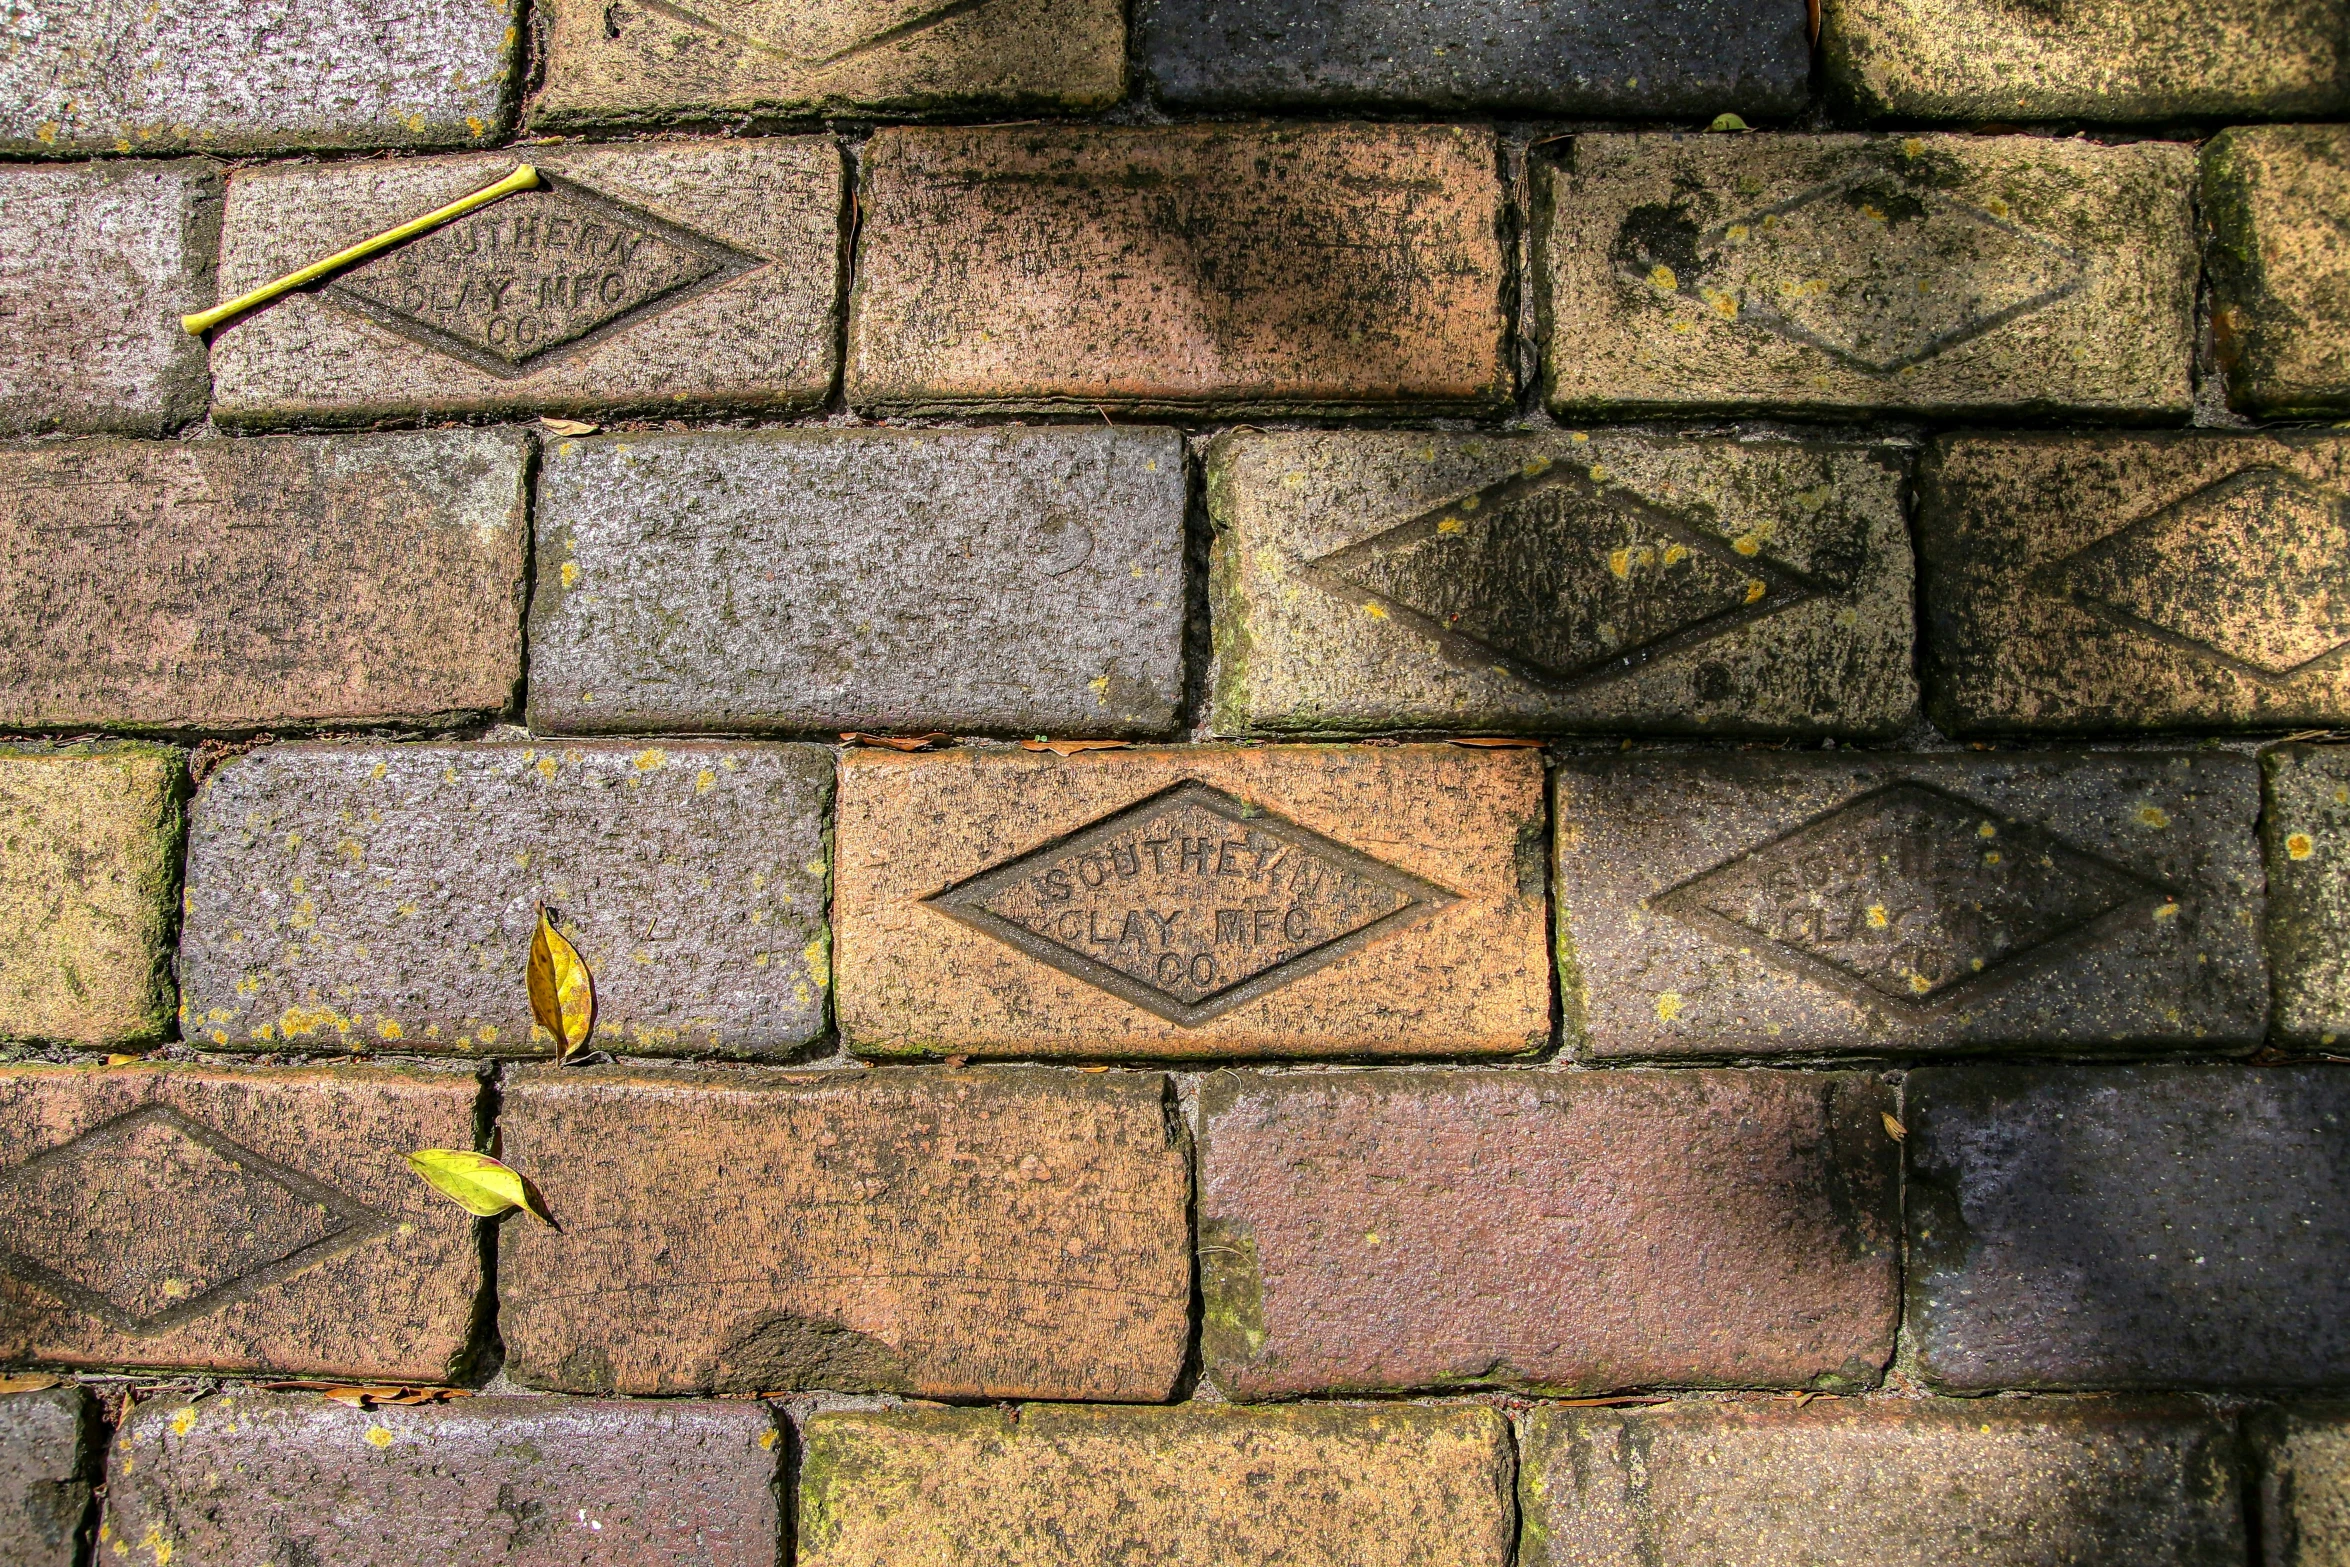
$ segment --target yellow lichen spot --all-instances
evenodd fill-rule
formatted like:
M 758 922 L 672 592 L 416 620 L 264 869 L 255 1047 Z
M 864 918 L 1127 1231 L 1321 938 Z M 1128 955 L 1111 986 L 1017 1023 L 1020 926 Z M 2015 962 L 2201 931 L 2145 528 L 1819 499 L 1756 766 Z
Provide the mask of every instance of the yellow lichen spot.
M 1908 977 L 1913 992 L 1922 995 L 1930 991 L 1932 987 L 1932 981 L 1922 974 L 1912 972 Z
M 1903 139 L 1902 150 L 1905 157 L 1914 158 L 1922 156 L 1925 148 L 1921 138 L 1911 137 Z
M 2170 819 L 2164 811 L 2155 806 L 2148 805 L 2141 808 L 2138 813 L 2139 820 L 2146 826 L 2156 829 L 2167 828 L 2170 824 Z
M 1591 482 L 1595 484 L 1604 483 L 1609 476 L 1609 472 L 1603 464 L 1592 464 L 1588 471 L 1588 476 Z
M 1732 242 L 1744 241 L 1749 237 L 1750 231 L 1746 224 L 1731 224 L 1725 231 L 1725 238 Z
M 287 833 L 285 840 L 285 848 L 290 852 L 298 849 L 302 841 L 301 833 L 296 831 Z
M 487 126 L 478 116 L 468 115 L 465 122 L 474 137 L 480 137 L 486 134 Z
M 215 1028 L 210 1031 L 210 1036 L 216 1045 L 227 1045 L 229 1037 L 225 1029 Z
M 764 969 L 770 965 L 772 954 L 766 951 L 760 951 L 755 954 L 753 959 L 754 967 Z
M 1529 478 L 1539 477 L 1546 472 L 1554 465 L 1552 459 L 1546 456 L 1536 456 L 1523 465 L 1521 469 L 1522 476 Z
M 1977 831 L 1978 836 L 1987 840 L 1996 838 L 1998 830 L 1994 823 L 1986 821 L 1979 824 Z
M 761 1434 L 758 1444 L 763 1450 L 771 1451 L 776 1445 L 778 1438 L 778 1434 L 775 1430 L 771 1429 Z
M 331 1030 L 340 1035 L 348 1035 L 352 1020 L 326 1007 L 309 1008 L 291 1007 L 281 1013 L 276 1025 L 286 1039 L 302 1038 Z
M 257 974 L 249 973 L 240 978 L 235 988 L 240 996 L 256 995 L 260 988 L 260 979 Z
M 1655 1010 L 1659 1020 L 1665 1022 L 1675 1021 L 1682 1014 L 1683 1004 L 1682 996 L 1676 991 L 1666 991 L 1658 996 Z
M 566 560 L 561 565 L 559 573 L 561 584 L 566 589 L 574 587 L 579 580 L 581 573 L 576 561 Z
M 1763 540 L 1762 531 L 1749 531 L 1736 537 L 1731 542 L 1734 550 L 1741 555 L 1750 557 L 1759 553 Z
M 388 763 L 379 760 L 371 770 L 370 776 L 372 780 L 379 781 L 386 777 L 388 770 Z
M 478 1032 L 479 1042 L 484 1045 L 494 1045 L 500 1037 L 497 1027 L 484 1025 Z
M 1705 304 L 1725 319 L 1735 319 L 1739 312 L 1739 304 L 1736 297 L 1724 291 L 1701 286 L 1699 292 Z
M 413 900 L 400 902 L 395 907 L 395 911 L 399 916 L 412 918 L 417 915 L 419 907 Z
M 54 144 L 61 129 L 60 121 L 44 122 L 36 128 L 36 137 L 46 144 Z
M 527 869 L 529 865 L 531 856 L 530 851 L 525 850 L 515 852 L 514 859 L 519 869 Z
M 557 759 L 550 755 L 537 760 L 536 769 L 543 777 L 551 779 L 556 773 L 558 769 Z
M 665 752 L 659 748 L 655 747 L 638 752 L 633 759 L 633 765 L 640 771 L 649 771 L 659 769 L 665 764 L 666 758 Z
M 1993 850 L 1984 852 L 1983 863 L 1987 866 L 1994 866 L 2001 863 L 2002 857 L 1999 851 Z
M 172 1301 L 185 1300 L 190 1293 L 190 1286 L 186 1280 L 174 1277 L 166 1277 L 161 1284 L 161 1293 L 164 1299 Z
M 370 1426 L 364 1435 L 364 1441 L 380 1450 L 388 1448 L 395 1440 L 394 1433 L 379 1424 Z
M 1447 515 L 1437 522 L 1436 531 L 1440 534 L 1455 534 L 1465 530 L 1466 524 L 1460 517 Z
M 1648 282 L 1658 290 L 1670 292 L 1676 290 L 1678 286 L 1677 277 L 1670 267 L 1660 263 L 1652 267 L 1647 277 Z
M 1686 546 L 1678 543 L 1667 544 L 1662 556 L 1663 564 L 1667 566 L 1675 565 L 1688 557 L 1689 551 Z
M 1750 579 L 1746 585 L 1744 602 L 1749 605 L 1762 601 L 1768 590 L 1767 582 L 1759 579 Z
M 697 793 L 706 792 L 715 786 L 716 778 L 716 771 L 705 767 L 697 772 L 695 780 L 695 789 Z
M 2293 860 L 2304 860 L 2310 858 L 2314 851 L 2313 841 L 2309 835 L 2304 833 L 2292 833 L 2286 838 L 2285 843 L 2288 857 Z
M 1628 579 L 1633 552 L 1627 548 L 1618 548 L 1609 554 L 1609 570 L 1620 579 Z
M 303 930 L 314 928 L 316 924 L 316 912 L 314 903 L 306 897 L 298 901 L 289 918 L 289 923 L 294 929 Z
M 1867 906 L 1866 915 L 1868 924 L 1875 929 L 1888 929 L 1889 921 L 1888 911 L 1882 904 Z
M 398 1021 L 382 1017 L 377 1024 L 377 1034 L 380 1039 L 396 1041 L 404 1037 L 402 1026 Z
M 802 959 L 810 974 L 820 979 L 828 978 L 829 949 L 827 936 L 820 933 L 803 950 Z
M 169 1429 L 176 1435 L 186 1435 L 196 1422 L 198 1417 L 198 1410 L 196 1406 L 190 1405 L 176 1412 L 169 1422 Z
M 1569 434 L 1570 444 L 1587 444 L 1590 438 L 1586 432 L 1576 431 Z
M 2174 900 L 2168 900 L 2153 911 L 2153 918 L 2159 921 L 2175 918 L 2180 913 L 2180 905 Z
M 1381 620 L 1389 618 L 1388 610 L 1376 602 L 1365 602 L 1362 607 L 1364 613 L 1371 618 Z

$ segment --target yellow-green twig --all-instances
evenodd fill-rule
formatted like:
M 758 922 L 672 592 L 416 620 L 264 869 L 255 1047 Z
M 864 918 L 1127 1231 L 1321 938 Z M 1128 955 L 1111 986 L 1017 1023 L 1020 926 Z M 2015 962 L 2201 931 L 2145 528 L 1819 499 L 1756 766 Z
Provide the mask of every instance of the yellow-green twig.
M 201 336 L 211 328 L 307 284 L 374 255 L 412 237 L 423 234 L 509 194 L 537 187 L 542 182 L 535 168 L 525 164 L 493 184 L 207 310 L 182 316 L 182 326 L 189 334 Z

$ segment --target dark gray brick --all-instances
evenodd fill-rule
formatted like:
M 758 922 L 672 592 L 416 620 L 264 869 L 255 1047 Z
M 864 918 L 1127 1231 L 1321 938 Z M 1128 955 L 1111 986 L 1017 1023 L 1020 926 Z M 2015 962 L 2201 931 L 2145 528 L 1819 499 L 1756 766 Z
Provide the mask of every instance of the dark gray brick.
M 71 1386 L 0 1397 L 0 1559 L 15 1567 L 73 1567 L 91 1496 L 96 1424 L 92 1404 L 80 1388 Z
M 2276 998 L 2275 1022 L 2278 1033 L 2289 1041 L 2331 1050 L 2350 1032 L 2350 746 L 2286 746 L 2264 755 L 2265 807 L 2262 822 L 2270 901 L 2265 934 Z

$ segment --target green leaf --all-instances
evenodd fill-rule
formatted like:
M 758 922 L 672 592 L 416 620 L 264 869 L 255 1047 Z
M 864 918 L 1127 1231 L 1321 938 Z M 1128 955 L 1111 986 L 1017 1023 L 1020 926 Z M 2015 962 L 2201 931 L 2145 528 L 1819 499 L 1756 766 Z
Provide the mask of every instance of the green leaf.
M 1726 112 L 1717 116 L 1711 123 L 1709 129 L 1714 132 L 1743 132 L 1752 129 L 1737 113 Z
M 517 1172 L 490 1156 L 461 1150 L 423 1149 L 407 1155 L 410 1165 L 429 1185 L 477 1216 L 492 1217 L 520 1207 L 544 1224 L 554 1225 L 534 1187 Z

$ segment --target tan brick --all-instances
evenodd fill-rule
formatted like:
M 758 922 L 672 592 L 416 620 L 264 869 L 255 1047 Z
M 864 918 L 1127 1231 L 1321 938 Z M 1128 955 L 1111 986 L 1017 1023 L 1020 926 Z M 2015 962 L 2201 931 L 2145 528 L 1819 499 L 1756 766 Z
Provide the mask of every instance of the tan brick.
M 1853 1387 L 1871 1384 L 1891 1356 L 1899 1308 L 1898 1148 L 1881 1121 L 1897 1107 L 1890 1087 L 1861 1075 L 1752 1071 L 1216 1074 L 1202 1089 L 1199 1216 L 1207 1371 L 1233 1397 L 1502 1385 L 1587 1393 L 1647 1386 Z
M 1162 127 L 883 129 L 864 150 L 858 277 L 851 308 L 847 397 L 858 408 L 912 410 L 972 407 L 1275 410 L 1488 409 L 1510 395 L 1495 141 L 1488 130 L 1454 126 L 1237 123 Z
M 1410 746 L 1144 749 L 1053 755 L 974 749 L 917 757 L 854 751 L 842 759 L 835 892 L 838 1024 L 858 1053 L 1160 1057 L 1504 1054 L 1536 1049 L 1549 1037 L 1540 760 L 1529 752 Z
M 1579 135 L 1557 162 L 1536 159 L 1535 306 L 1550 404 L 1561 416 L 1758 408 L 1850 415 L 1876 410 L 1952 414 L 1993 411 L 2186 416 L 2198 258 L 2190 214 L 2193 159 L 2189 148 L 2153 142 L 2116 146 L 2021 136 Z
M 0 1246 L 0 1360 L 439 1382 L 463 1371 L 483 1281 L 473 1219 L 415 1177 L 404 1157 L 420 1147 L 472 1148 L 479 1087 L 470 1074 L 362 1068 L 225 1070 L 185 1066 L 0 1067 L 0 1209 L 11 1216 Z
M 1150 1400 L 1168 1397 L 1186 1355 L 1190 1287 L 1186 1162 L 1157 1077 L 1007 1069 L 808 1073 L 581 1070 L 529 1070 L 506 1088 L 501 1121 L 507 1158 L 540 1181 L 562 1230 L 506 1228 L 500 1251 L 501 1326 L 511 1375 L 529 1385 L 592 1392 L 758 1391 L 808 1387 L 952 1397 Z
M 1866 112 L 1911 120 L 2136 121 L 2320 114 L 2340 107 L 2349 83 L 2341 50 L 2343 13 L 2338 0 L 2072 0 L 2057 6 L 2021 5 L 2008 0 L 1823 0 L 1821 42 L 1829 82 Z
M 830 137 L 530 147 L 546 187 L 508 196 L 452 224 L 241 318 L 213 336 L 215 417 L 245 426 L 367 422 L 434 414 L 786 411 L 821 403 L 833 382 L 844 165 Z M 231 178 L 221 247 L 220 292 L 226 299 L 493 182 L 518 164 L 510 154 L 258 168 Z
M 2281 431 L 2271 434 L 1960 435 L 1939 439 L 1920 464 L 1918 504 L 1929 709 L 1945 728 L 1961 734 L 2331 726 L 2350 721 L 2350 438 L 2331 433 Z
M 1193 1405 L 1164 1411 L 1033 1406 L 1003 1411 L 911 1411 L 818 1414 L 806 1426 L 796 1535 L 802 1567 L 928 1567 L 941 1562 L 984 1562 L 1010 1567 L 1153 1562 L 1280 1563 L 1285 1567 L 1499 1567 L 1511 1557 L 1508 1430 L 1499 1414 L 1485 1408 L 1341 1405 L 1247 1410 Z
M 2334 413 L 2350 408 L 2350 239 L 2339 218 L 2350 206 L 2350 126 L 2237 127 L 2208 142 L 2202 152 L 2202 209 L 2209 227 L 2214 342 L 2228 376 L 2230 402 L 2241 411 L 2263 416 Z
M 545 0 L 534 11 L 544 26 L 545 84 L 529 109 L 532 126 L 547 129 L 764 111 L 1090 109 L 1115 102 L 1124 89 L 1127 41 L 1120 0 L 995 0 L 982 8 L 916 0 L 712 0 L 686 7 L 626 0 Z
M 185 779 L 181 752 L 135 743 L 65 747 L 0 746 L 0 1038 L 54 1040 L 88 1045 L 141 1043 L 161 1037 L 175 1003 L 169 952 Z
M 2350 1405 L 2338 1403 L 2293 1406 L 2261 1412 L 2247 1426 L 2258 1461 L 2259 1537 L 2263 1546 L 2259 1567 L 2343 1567 L 2350 1562 Z
M 1520 1481 L 1525 1567 L 1713 1567 L 1789 1567 L 1866 1562 L 1891 1567 L 1938 1567 L 1957 1560 L 1986 1567 L 2066 1567 L 2079 1562 L 2130 1562 L 2135 1567 L 2239 1567 L 2246 1550 L 2234 1433 L 2195 1404 L 2041 1400 L 1822 1400 L 1805 1406 L 1691 1403 L 1646 1410 L 1538 1408 L 1526 1425 Z
M 154 443 L 111 441 L 0 447 L 0 726 L 27 729 L 233 730 L 323 724 L 448 721 L 504 711 L 519 680 L 529 442 L 513 433 L 452 431 L 423 435 Z

